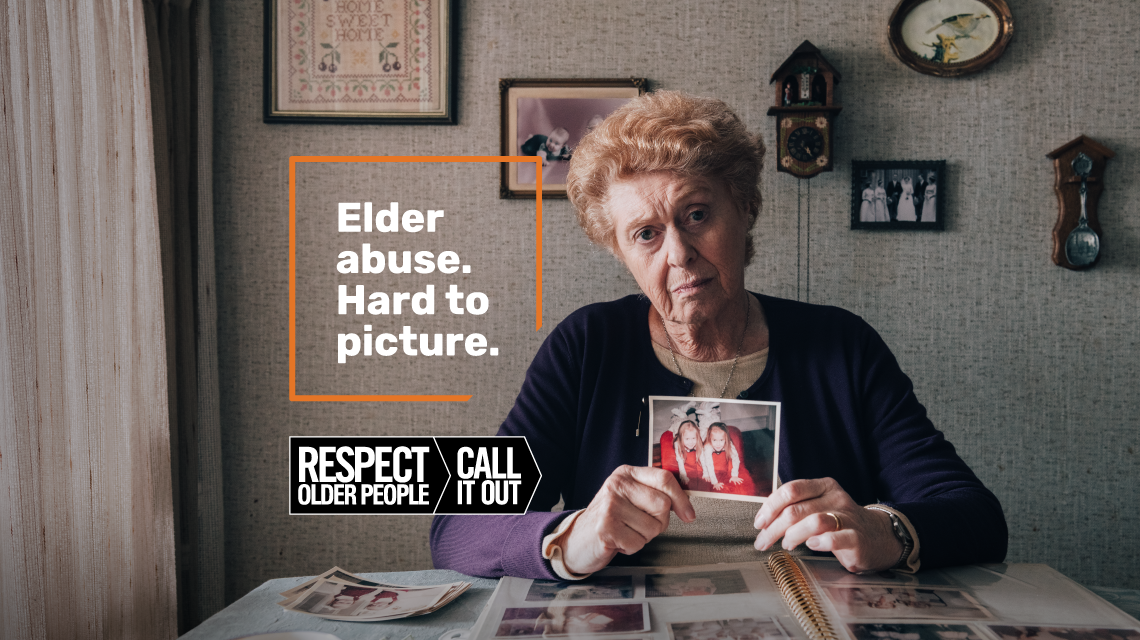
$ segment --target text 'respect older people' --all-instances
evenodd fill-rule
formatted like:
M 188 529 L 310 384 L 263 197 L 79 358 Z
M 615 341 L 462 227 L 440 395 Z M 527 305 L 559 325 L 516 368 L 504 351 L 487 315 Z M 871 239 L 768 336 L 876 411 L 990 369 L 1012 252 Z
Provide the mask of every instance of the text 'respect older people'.
M 672 474 L 647 466 L 649 429 L 637 429 L 648 395 L 730 397 L 783 402 L 778 474 L 783 483 L 752 518 L 755 549 L 764 550 L 781 540 L 784 547 L 830 552 L 851 572 L 1003 560 L 1008 536 L 1002 508 L 928 419 L 909 381 L 878 334 L 857 316 L 836 308 L 804 304 L 746 291 L 744 270 L 756 249 L 751 230 L 762 206 L 758 184 L 765 146 L 722 101 L 665 91 L 644 95 L 614 112 L 574 149 L 567 190 L 589 240 L 613 253 L 632 274 L 643 294 L 583 307 L 561 322 L 538 351 L 500 435 L 526 435 L 544 475 L 527 513 L 519 516 L 438 516 L 433 522 L 431 539 L 434 565 L 473 575 L 576 579 L 602 568 L 621 555 L 636 558 L 670 527 L 671 512 L 683 523 L 700 523 L 700 516 Z M 709 557 L 698 549 L 670 558 L 679 562 Z M 566 510 L 550 512 L 561 496 Z

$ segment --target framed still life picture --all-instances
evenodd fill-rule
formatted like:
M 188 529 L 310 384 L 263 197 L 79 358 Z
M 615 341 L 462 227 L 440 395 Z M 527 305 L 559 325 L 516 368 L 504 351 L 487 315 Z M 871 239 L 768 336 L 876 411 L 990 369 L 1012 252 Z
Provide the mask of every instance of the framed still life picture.
M 566 179 L 573 150 L 585 135 L 617 108 L 646 91 L 647 81 L 642 78 L 622 79 L 500 79 L 501 117 L 501 156 L 542 156 L 542 192 L 544 198 L 566 198 Z M 508 199 L 519 198 L 534 199 L 537 182 L 534 163 L 502 163 L 500 197 Z
M 265 43 L 264 122 L 275 123 L 452 124 L 456 123 L 455 32 L 454 0 L 265 0 Z
M 852 198 L 851 229 L 885 230 L 889 229 L 944 230 L 943 186 L 946 161 L 852 161 Z
M 979 71 L 995 61 L 1002 55 L 1013 34 L 1013 22 L 1011 13 L 1005 0 L 902 0 L 895 9 L 889 21 L 889 41 L 894 52 L 905 64 L 922 73 L 946 77 L 959 76 Z

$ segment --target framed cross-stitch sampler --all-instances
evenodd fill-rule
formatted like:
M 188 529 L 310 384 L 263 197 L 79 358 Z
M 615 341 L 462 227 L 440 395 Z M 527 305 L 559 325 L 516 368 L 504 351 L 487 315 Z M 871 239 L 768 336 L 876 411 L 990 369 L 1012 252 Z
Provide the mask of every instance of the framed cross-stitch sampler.
M 265 47 L 264 122 L 274 123 L 456 124 L 456 39 L 455 0 L 265 0 Z

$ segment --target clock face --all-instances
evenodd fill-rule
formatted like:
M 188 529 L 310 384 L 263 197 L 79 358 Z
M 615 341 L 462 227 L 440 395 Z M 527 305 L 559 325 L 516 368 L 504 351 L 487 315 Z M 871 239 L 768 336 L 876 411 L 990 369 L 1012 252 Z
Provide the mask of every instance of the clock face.
M 824 138 L 819 130 L 811 127 L 802 126 L 792 131 L 787 140 L 788 153 L 795 159 L 802 162 L 810 162 L 817 158 L 822 152 L 824 147 Z

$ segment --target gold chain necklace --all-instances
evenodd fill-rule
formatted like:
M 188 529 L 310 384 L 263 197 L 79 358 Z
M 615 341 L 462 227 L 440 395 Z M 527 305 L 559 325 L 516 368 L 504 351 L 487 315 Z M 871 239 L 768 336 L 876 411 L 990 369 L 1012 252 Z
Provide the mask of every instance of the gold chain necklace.
M 736 353 L 731 366 L 730 372 L 722 388 L 719 398 L 723 399 L 735 371 L 736 366 L 742 351 L 743 343 L 746 336 L 749 323 L 751 306 L 750 301 L 746 300 L 746 312 L 744 328 L 740 339 L 737 346 Z M 675 355 L 672 341 L 663 316 L 661 316 L 661 323 L 666 336 L 671 358 L 678 375 L 684 378 Z

